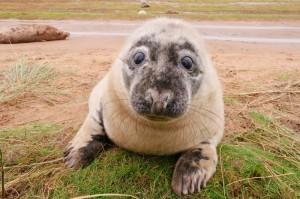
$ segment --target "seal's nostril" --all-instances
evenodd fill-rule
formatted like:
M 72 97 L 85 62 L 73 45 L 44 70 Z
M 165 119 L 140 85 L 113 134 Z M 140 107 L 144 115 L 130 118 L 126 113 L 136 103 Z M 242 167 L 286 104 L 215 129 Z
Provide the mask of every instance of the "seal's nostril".
M 172 92 L 169 90 L 163 90 L 159 92 L 157 89 L 153 89 L 151 88 L 146 92 L 145 99 L 149 104 L 151 107 L 151 112 L 154 114 L 163 114 L 168 105 L 172 100 L 173 96 Z
M 163 102 L 167 105 L 171 100 L 172 102 L 173 96 L 173 92 L 170 91 L 170 90 L 166 90 L 162 92 L 160 96 L 162 102 Z
M 147 91 L 145 96 L 145 100 L 151 105 L 153 104 L 153 99 L 152 95 L 150 91 Z
M 167 96 L 163 96 L 162 101 L 164 102 L 168 102 L 169 96 L 170 95 L 165 95 Z
M 164 93 L 161 98 L 161 102 L 164 110 L 165 109 L 166 109 L 167 106 L 170 101 L 170 94 L 168 93 Z

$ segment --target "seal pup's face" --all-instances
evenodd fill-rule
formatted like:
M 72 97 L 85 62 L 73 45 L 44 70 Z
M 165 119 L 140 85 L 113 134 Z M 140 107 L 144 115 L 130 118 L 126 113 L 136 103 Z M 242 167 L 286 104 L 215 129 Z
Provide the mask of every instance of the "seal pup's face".
M 123 82 L 128 92 L 129 101 L 134 111 L 140 115 L 150 120 L 169 120 L 177 118 L 185 114 L 192 99 L 197 92 L 201 84 L 201 80 L 203 75 L 203 69 L 200 55 L 193 40 L 189 37 L 191 29 L 184 23 L 174 20 L 162 19 L 162 23 L 159 19 L 153 22 L 149 22 L 136 31 L 133 38 L 135 38 L 122 58 L 123 63 L 122 68 Z

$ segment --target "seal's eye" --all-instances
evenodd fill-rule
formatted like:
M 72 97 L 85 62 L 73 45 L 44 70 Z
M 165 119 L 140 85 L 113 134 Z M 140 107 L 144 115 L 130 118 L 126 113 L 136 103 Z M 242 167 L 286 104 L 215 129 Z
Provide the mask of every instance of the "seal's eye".
M 145 54 L 142 52 L 138 52 L 133 56 L 133 60 L 136 65 L 138 65 L 142 63 L 145 59 Z
M 193 61 L 191 57 L 187 56 L 186 56 L 182 58 L 181 61 L 181 65 L 187 70 L 191 70 L 193 66 Z

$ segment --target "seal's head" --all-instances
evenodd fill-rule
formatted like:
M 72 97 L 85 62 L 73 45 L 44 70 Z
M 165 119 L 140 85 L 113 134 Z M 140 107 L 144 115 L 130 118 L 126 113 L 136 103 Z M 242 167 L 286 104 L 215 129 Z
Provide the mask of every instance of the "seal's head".
M 126 89 L 131 106 L 136 113 L 150 120 L 169 120 L 177 118 L 185 114 L 188 110 L 189 105 L 201 86 L 202 79 L 205 72 L 205 67 L 206 57 L 201 55 L 206 55 L 201 47 L 202 41 L 197 32 L 189 25 L 182 21 L 173 19 L 160 18 L 147 22 L 134 32 L 120 58 L 122 61 L 121 67 L 123 82 Z

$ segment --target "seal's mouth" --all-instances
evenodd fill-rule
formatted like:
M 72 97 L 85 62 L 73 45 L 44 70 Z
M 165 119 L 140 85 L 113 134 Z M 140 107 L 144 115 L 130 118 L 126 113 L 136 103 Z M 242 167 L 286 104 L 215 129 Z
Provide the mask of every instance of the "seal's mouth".
M 136 102 L 135 101 L 131 101 L 131 106 L 133 111 L 140 116 L 145 119 L 149 121 L 165 122 L 172 121 L 181 117 L 186 111 L 187 110 L 185 106 L 179 103 L 175 103 L 175 101 L 171 103 L 166 106 L 161 106 L 157 105 L 157 103 L 153 105 L 142 99 L 141 99 Z
M 161 122 L 165 121 L 169 121 L 173 119 L 175 119 L 170 117 L 165 116 L 161 116 L 152 114 L 147 114 L 143 116 L 145 117 L 145 118 L 152 121 L 161 121 Z

